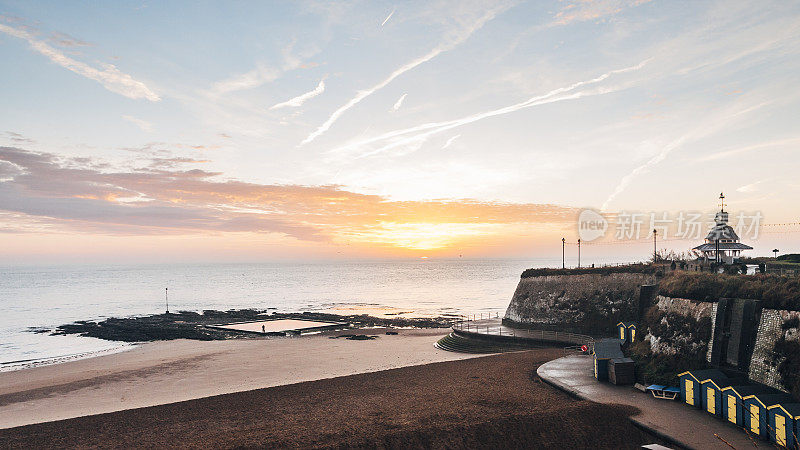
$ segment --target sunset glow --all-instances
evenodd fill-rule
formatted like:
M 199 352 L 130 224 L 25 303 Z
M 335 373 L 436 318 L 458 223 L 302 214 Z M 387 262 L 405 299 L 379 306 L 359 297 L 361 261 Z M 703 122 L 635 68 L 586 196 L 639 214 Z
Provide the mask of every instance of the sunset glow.
M 712 211 L 717 192 L 726 191 L 732 211 L 761 211 L 765 224 L 800 223 L 796 118 L 800 97 L 794 87 L 800 63 L 800 9 L 793 3 L 712 2 L 676 5 L 650 1 L 595 0 L 583 2 L 413 2 L 405 4 L 342 2 L 299 2 L 281 6 L 255 3 L 242 10 L 106 3 L 74 6 L 0 1 L 0 53 L 18 69 L 0 74 L 4 103 L 0 118 L 0 239 L 9 261 L 45 261 L 71 247 L 81 260 L 111 259 L 147 248 L 159 259 L 250 260 L 277 258 L 407 257 L 517 256 L 536 251 L 549 258 L 561 256 L 560 238 L 577 240 L 576 217 L 587 206 L 612 216 L 621 211 Z M 783 226 L 754 243 L 757 252 L 769 252 L 780 232 L 784 242 L 798 243 L 798 232 Z M 639 247 L 608 246 L 609 252 L 639 257 Z M 694 241 L 664 241 L 677 252 L 691 248 Z M 114 239 L 129 236 L 130 245 Z

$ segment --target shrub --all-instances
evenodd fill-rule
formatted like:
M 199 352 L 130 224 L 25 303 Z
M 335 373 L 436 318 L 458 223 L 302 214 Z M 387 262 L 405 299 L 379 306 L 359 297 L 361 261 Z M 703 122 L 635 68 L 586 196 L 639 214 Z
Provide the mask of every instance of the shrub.
M 659 282 L 659 293 L 664 296 L 683 298 L 702 301 L 716 302 L 721 298 L 741 298 L 761 300 L 763 308 L 782 310 L 800 311 L 800 279 L 774 275 L 760 274 L 748 276 L 719 274 L 699 272 L 673 272 Z
M 597 267 L 575 268 L 563 269 L 545 268 L 527 269 L 522 273 L 521 278 L 526 278 L 544 276 L 567 275 L 597 274 L 606 275 L 617 273 L 635 273 L 654 274 L 657 270 L 657 266 L 646 264 L 628 264 L 630 265 Z

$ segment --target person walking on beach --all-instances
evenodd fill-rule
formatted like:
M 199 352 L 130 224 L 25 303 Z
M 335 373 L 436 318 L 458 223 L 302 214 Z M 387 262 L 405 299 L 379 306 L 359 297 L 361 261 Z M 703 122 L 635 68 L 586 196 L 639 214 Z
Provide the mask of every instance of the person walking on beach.
M 265 325 L 262 324 L 262 333 L 265 333 Z

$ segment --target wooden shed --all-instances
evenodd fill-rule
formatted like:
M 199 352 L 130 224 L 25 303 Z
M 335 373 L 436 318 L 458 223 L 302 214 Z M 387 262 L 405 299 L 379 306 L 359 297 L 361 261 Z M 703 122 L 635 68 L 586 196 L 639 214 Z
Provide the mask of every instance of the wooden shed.
M 774 443 L 789 448 L 796 448 L 798 444 L 798 434 L 800 431 L 798 428 L 798 422 L 800 422 L 800 403 L 780 403 L 767 408 L 768 412 L 768 427 L 770 440 Z
M 779 391 L 763 385 L 743 385 L 741 386 L 731 386 L 723 387 L 721 391 L 722 401 L 722 417 L 726 420 L 740 427 L 744 427 L 744 414 L 742 398 L 746 396 L 757 394 L 770 394 L 779 393 Z
M 635 383 L 635 366 L 634 361 L 630 358 L 615 358 L 608 361 L 608 380 L 615 385 L 631 385 Z
M 723 415 L 722 388 L 735 384 L 727 377 L 720 378 L 714 377 L 701 381 L 700 385 L 701 403 L 704 410 L 710 414 L 720 417 Z
M 745 430 L 764 439 L 769 439 L 768 426 L 767 408 L 780 403 L 792 403 L 794 400 L 787 394 L 779 393 L 781 394 L 755 394 L 742 397 L 743 411 L 743 422 Z
M 618 338 L 622 341 L 623 344 L 629 343 L 633 343 L 635 341 L 636 329 L 636 325 L 633 323 L 618 322 L 617 327 L 618 331 L 617 334 Z
M 683 372 L 678 375 L 680 381 L 681 399 L 688 404 L 700 408 L 705 408 L 702 404 L 701 389 L 700 383 L 704 380 L 712 378 L 717 379 L 724 379 L 728 377 L 722 372 L 716 369 L 706 369 L 704 370 L 694 370 Z
M 618 358 L 625 358 L 620 347 L 621 341 L 618 339 L 604 339 L 595 343 L 593 357 L 594 363 L 594 375 L 597 380 L 602 381 L 608 380 L 609 361 Z

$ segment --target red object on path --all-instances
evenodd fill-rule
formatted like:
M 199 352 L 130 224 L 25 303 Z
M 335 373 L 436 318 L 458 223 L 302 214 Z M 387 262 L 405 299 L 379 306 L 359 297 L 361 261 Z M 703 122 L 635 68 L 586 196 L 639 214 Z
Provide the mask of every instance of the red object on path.
M 584 353 L 588 351 L 588 346 L 585 344 L 581 346 L 582 353 L 583 351 Z

